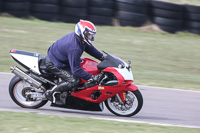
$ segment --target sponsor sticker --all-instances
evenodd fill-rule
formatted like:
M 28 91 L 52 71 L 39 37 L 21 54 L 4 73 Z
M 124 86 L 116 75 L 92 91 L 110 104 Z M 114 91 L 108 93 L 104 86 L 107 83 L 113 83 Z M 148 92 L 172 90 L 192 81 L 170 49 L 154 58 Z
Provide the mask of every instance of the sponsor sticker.
M 98 88 L 99 90 L 103 90 L 104 88 L 105 87 L 98 86 Z

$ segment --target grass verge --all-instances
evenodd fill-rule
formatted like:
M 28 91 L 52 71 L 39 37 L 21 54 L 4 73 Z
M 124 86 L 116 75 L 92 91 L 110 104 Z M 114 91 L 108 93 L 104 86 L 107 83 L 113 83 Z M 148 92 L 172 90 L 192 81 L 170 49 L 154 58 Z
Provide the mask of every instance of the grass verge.
M 126 61 L 131 60 L 132 62 L 132 69 L 136 84 L 154 86 L 177 88 L 196 90 L 200 90 L 200 61 L 199 63 L 200 55 L 200 36 L 187 33 L 172 34 L 162 33 L 158 33 L 147 30 L 129 27 L 119 27 L 97 26 L 97 33 L 94 45 L 100 50 L 104 50 L 122 58 Z M 40 53 L 45 57 L 48 47 L 58 39 L 66 34 L 74 31 L 75 24 L 59 23 L 36 20 L 29 20 L 14 18 L 0 17 L 0 72 L 9 72 L 10 66 L 16 65 L 16 64 L 9 54 L 9 49 L 18 49 Z M 91 57 L 86 54 L 84 54 L 85 57 Z
M 177 127 L 155 126 L 150 125 L 146 124 L 128 123 L 124 122 L 109 121 L 103 120 L 97 120 L 89 118 L 78 118 L 62 116 L 47 115 L 43 115 L 27 113 L 6 112 L 0 111 L 0 132 L 3 133 L 39 133 L 44 132 L 53 133 L 57 132 L 64 133 L 62 132 L 75 133 L 108 133 L 128 133 L 132 132 L 137 133 L 153 133 L 158 132 L 167 133 L 171 132 L 176 133 L 199 133 L 200 129 L 190 128 Z
M 179 3 L 182 4 L 180 3 L 185 4 L 196 5 L 200 5 L 200 1 L 198 0 L 163 0 L 161 1 L 165 1 L 172 2 Z

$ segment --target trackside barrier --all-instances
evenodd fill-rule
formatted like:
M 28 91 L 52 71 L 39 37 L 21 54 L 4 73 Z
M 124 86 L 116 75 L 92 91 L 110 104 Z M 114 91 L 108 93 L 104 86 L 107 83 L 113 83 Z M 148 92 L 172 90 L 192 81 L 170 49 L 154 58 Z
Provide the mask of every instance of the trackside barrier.
M 174 3 L 158 0 L 0 0 L 0 13 L 5 12 L 17 17 L 21 17 L 26 18 L 31 16 L 35 17 L 39 19 L 50 21 L 60 21 L 70 23 L 77 23 L 81 19 L 86 19 L 93 22 L 97 25 L 114 25 L 127 26 L 140 27 L 147 23 L 145 22 L 150 21 L 160 27 L 161 30 L 171 33 L 176 33 L 180 31 L 187 31 L 196 34 L 200 34 L 200 6 L 181 4 Z

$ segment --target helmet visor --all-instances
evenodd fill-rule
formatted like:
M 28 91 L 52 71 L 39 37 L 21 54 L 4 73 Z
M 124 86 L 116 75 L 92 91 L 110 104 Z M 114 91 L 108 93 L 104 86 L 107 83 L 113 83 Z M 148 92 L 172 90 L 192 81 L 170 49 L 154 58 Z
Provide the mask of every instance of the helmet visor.
M 87 37 L 90 41 L 94 41 L 95 37 L 95 34 L 90 34 L 90 32 L 87 36 Z
M 96 33 L 96 32 L 89 31 L 88 28 L 85 32 L 85 36 L 88 40 L 93 41 L 94 41 Z

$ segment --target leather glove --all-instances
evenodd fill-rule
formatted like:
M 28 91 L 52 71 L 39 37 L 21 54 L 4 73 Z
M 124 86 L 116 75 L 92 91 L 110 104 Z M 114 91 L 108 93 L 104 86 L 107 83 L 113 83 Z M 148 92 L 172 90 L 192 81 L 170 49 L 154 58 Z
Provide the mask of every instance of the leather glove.
M 92 76 L 93 77 L 89 79 L 88 82 L 93 83 L 99 84 L 100 80 L 103 78 L 103 74 L 101 73 L 99 73 L 99 74 Z
M 99 83 L 103 77 L 103 75 L 104 74 L 100 73 L 99 74 L 92 76 L 93 77 L 89 79 L 88 82 L 87 81 L 84 85 L 84 88 L 89 88 L 94 86 L 98 84 L 99 84 Z
M 103 61 L 106 57 L 104 55 L 98 60 Z

